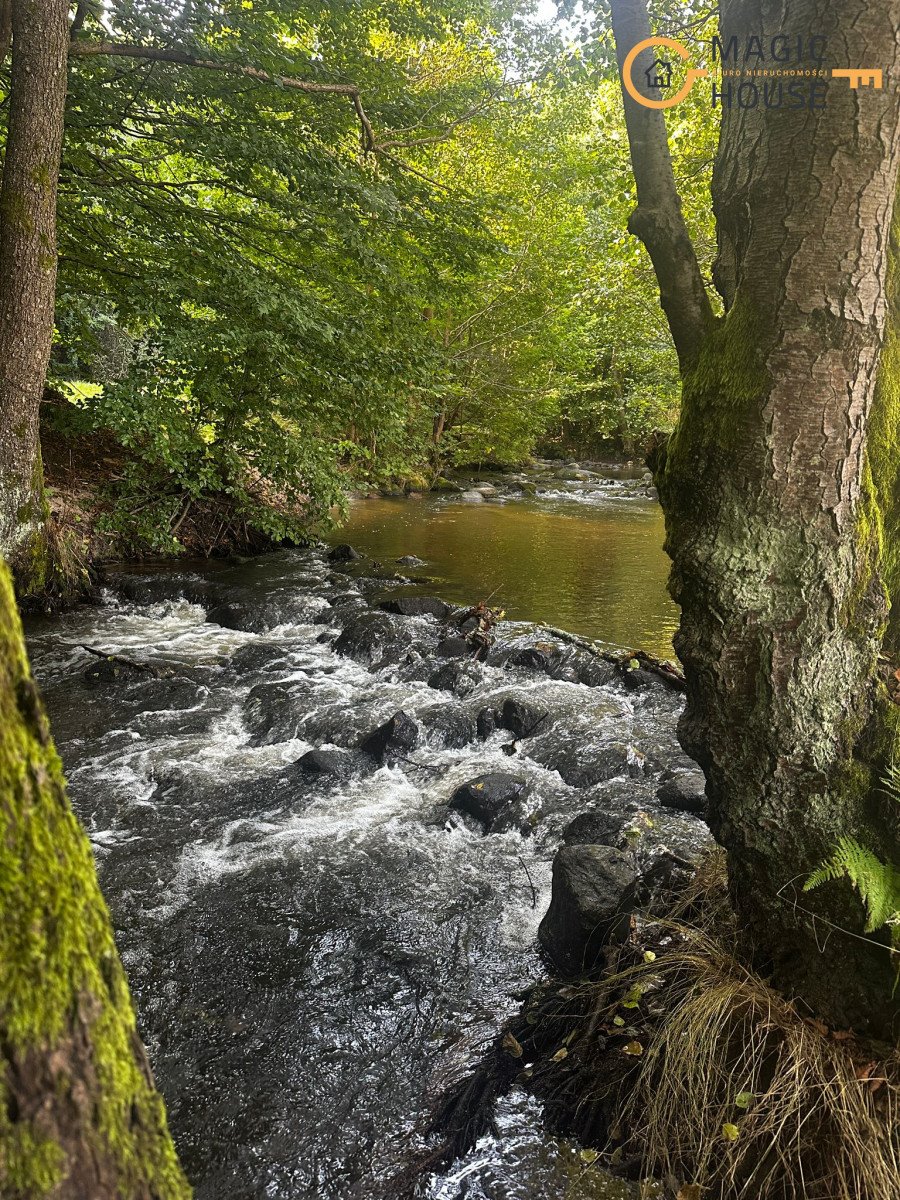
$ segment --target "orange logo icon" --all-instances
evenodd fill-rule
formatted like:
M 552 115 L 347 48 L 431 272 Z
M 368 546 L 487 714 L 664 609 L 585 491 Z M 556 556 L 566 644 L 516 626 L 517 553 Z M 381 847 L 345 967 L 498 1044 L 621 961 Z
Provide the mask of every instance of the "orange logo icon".
M 642 51 L 649 48 L 665 47 L 673 51 L 683 60 L 689 59 L 689 52 L 683 44 L 673 39 L 662 37 L 644 39 L 633 47 L 625 59 L 622 70 L 623 84 L 628 93 L 637 103 L 652 109 L 666 109 L 677 105 L 688 95 L 695 80 L 709 75 L 706 68 L 689 68 L 684 82 L 678 92 L 668 99 L 654 100 L 640 93 L 635 85 L 632 75 L 635 60 Z M 662 76 L 659 71 L 655 72 L 652 79 L 648 76 L 648 86 L 663 86 L 663 78 L 670 78 L 670 67 L 667 76 Z M 658 60 L 654 65 L 664 68 L 668 65 Z

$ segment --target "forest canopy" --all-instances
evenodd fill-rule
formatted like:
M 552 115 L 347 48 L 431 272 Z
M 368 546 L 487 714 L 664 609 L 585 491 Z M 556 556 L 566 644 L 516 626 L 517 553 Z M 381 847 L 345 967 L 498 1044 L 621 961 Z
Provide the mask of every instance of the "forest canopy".
M 52 447 L 91 437 L 108 463 L 101 522 L 129 549 L 176 550 L 187 511 L 210 497 L 227 498 L 229 521 L 273 539 L 296 538 L 325 521 L 350 488 L 431 486 L 448 465 L 520 462 L 533 453 L 634 452 L 653 428 L 671 428 L 679 400 L 677 363 L 646 252 L 625 228 L 635 199 L 611 41 L 581 9 L 544 21 L 533 7 L 490 0 L 429 0 L 424 4 L 119 2 L 82 6 L 73 32 L 59 201 L 59 269 L 55 339 L 42 424 Z M 712 254 L 707 177 L 716 134 L 710 110 L 688 102 L 669 125 L 676 170 L 700 256 Z

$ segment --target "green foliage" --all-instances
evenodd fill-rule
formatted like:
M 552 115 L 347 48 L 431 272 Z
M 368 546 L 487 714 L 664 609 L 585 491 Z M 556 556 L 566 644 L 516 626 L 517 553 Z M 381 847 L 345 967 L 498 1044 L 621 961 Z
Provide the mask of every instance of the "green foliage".
M 380 149 L 363 153 L 359 116 L 346 96 L 310 93 L 202 66 L 98 56 L 72 56 L 60 194 L 60 262 L 53 384 L 78 386 L 76 427 L 113 435 L 125 452 L 107 522 L 133 549 L 176 550 L 186 511 L 212 496 L 226 499 L 235 517 L 278 541 L 329 523 L 348 486 L 432 480 L 448 463 L 520 461 L 546 440 L 639 442 L 652 428 L 672 425 L 679 394 L 677 366 L 645 251 L 625 228 L 635 201 L 614 59 L 604 19 L 589 15 L 542 27 L 530 9 L 504 0 L 280 0 L 264 5 L 245 0 L 170 5 L 154 0 L 113 0 L 90 12 L 79 37 L 182 50 L 203 61 L 248 64 L 275 77 L 356 85 Z M 687 214 L 705 265 L 713 252 L 707 186 L 715 130 L 709 108 L 691 99 L 668 117 L 674 156 Z
M 896 865 L 881 862 L 874 853 L 852 838 L 846 836 L 841 838 L 832 856 L 811 874 L 803 887 L 807 891 L 830 881 L 846 878 L 859 894 L 867 910 L 866 931 L 873 932 L 886 926 L 892 927 L 892 937 L 895 943 L 900 943 L 900 870 Z

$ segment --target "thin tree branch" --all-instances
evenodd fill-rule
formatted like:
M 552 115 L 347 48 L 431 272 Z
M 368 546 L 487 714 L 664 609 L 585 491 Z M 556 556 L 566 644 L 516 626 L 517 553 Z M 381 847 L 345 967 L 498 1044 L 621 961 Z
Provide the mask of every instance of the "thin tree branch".
M 622 91 L 631 158 L 639 202 L 628 223 L 629 231 L 643 242 L 651 258 L 660 290 L 660 297 L 683 372 L 694 362 L 715 320 L 712 306 L 705 288 L 697 257 L 684 219 L 670 155 L 663 111 L 646 107 L 629 95 L 623 86 Z M 620 72 L 631 48 L 651 36 L 647 0 L 611 0 L 612 23 Z M 640 93 L 655 99 L 642 85 L 643 73 L 653 57 L 652 51 L 645 51 L 637 58 L 633 74 Z
M 82 29 L 90 8 L 90 0 L 79 0 L 70 28 L 70 39 L 74 39 Z
M 106 56 L 133 58 L 157 62 L 166 62 L 241 76 L 310 94 L 323 94 L 344 95 L 350 98 L 362 129 L 363 150 L 370 153 L 377 149 L 371 123 L 362 105 L 359 88 L 355 84 L 318 82 L 277 75 L 251 65 L 201 58 L 180 49 L 104 41 L 99 42 L 77 39 L 70 44 L 69 56 L 83 57 Z

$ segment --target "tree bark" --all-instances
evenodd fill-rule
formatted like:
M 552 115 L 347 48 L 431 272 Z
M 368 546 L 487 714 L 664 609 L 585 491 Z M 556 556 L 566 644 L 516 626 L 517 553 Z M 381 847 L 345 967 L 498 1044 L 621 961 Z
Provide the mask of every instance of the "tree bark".
M 39 443 L 39 411 L 53 336 L 56 269 L 56 197 L 63 131 L 68 45 L 67 0 L 13 0 L 11 9 L 13 46 L 9 125 L 0 199 L 0 510 L 0 554 L 11 564 L 20 594 L 25 595 L 42 590 L 48 574 L 47 516 Z
M 0 561 L 0 1195 L 11 1200 L 188 1200 L 190 1193 L 168 1132 L 163 1102 L 156 1089 L 136 1027 L 128 986 L 115 946 L 109 916 L 97 882 L 90 846 L 68 803 L 60 765 L 28 663 L 9 573 Z
M 846 835 L 868 846 L 885 863 L 899 863 L 898 804 L 879 786 L 900 722 L 884 682 L 896 665 L 880 663 L 893 570 L 883 531 L 895 528 L 900 376 L 875 385 L 887 311 L 889 239 L 898 165 L 898 95 L 895 88 L 856 92 L 833 80 L 824 107 L 795 111 L 725 108 L 713 184 L 719 243 L 716 279 L 728 312 L 707 332 L 695 361 L 683 370 L 682 417 L 656 470 L 673 567 L 670 588 L 682 611 L 676 645 L 687 679 L 687 704 L 679 729 L 682 744 L 707 773 L 711 831 L 728 852 L 731 894 L 755 961 L 776 983 L 834 1022 L 895 1039 L 900 1019 L 887 934 L 865 935 L 863 906 L 847 885 L 831 884 L 806 894 L 801 884 Z M 826 34 L 842 65 L 881 66 L 890 81 L 900 67 L 897 38 L 900 2 L 859 0 L 722 0 L 721 37 Z M 643 0 L 615 0 L 614 8 L 632 7 Z

